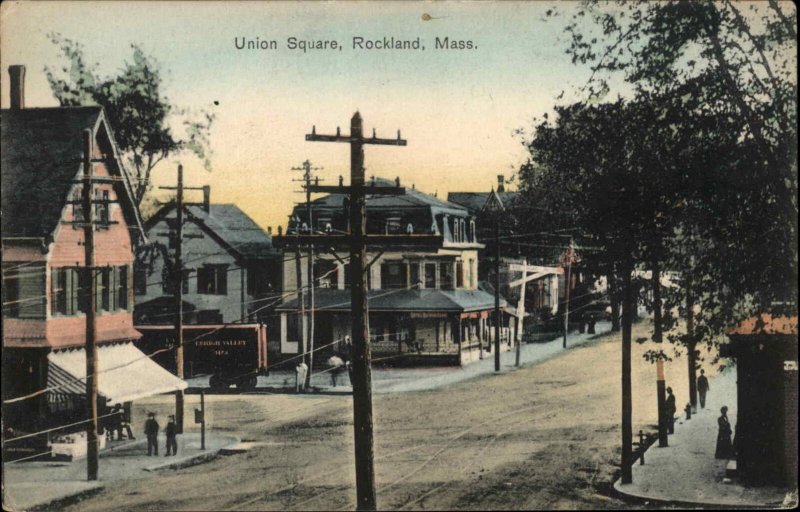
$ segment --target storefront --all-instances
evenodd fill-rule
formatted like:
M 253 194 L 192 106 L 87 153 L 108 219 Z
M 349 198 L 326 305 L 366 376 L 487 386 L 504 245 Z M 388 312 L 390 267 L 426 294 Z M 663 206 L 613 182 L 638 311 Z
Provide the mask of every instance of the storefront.
M 86 354 L 83 347 L 51 351 L 46 354 L 44 368 L 46 386 L 44 415 L 36 424 L 36 431 L 45 433 L 37 435 L 24 429 L 6 429 L 7 437 L 4 441 L 4 448 L 9 449 L 8 455 L 16 459 L 15 454 L 28 457 L 41 453 L 60 453 L 75 458 L 85 455 L 85 437 L 81 437 L 86 427 Z M 128 421 L 134 421 L 130 416 L 131 402 L 150 396 L 186 389 L 187 384 L 159 366 L 130 342 L 98 346 L 97 351 L 98 375 L 98 418 L 101 431 L 107 426 L 114 415 L 112 408 L 118 404 L 127 415 Z M 105 437 L 101 436 L 101 450 L 104 445 Z

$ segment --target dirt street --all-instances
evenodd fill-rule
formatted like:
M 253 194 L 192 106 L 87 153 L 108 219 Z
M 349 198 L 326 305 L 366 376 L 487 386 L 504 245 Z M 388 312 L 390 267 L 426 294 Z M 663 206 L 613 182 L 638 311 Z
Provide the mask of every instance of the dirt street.
M 530 368 L 482 377 L 469 382 L 433 391 L 377 396 L 375 400 L 378 502 L 380 509 L 502 509 L 623 508 L 631 506 L 608 495 L 618 470 L 620 449 L 620 334 L 615 334 Z M 264 444 L 244 454 L 228 456 L 191 468 L 163 471 L 148 478 L 116 484 L 68 508 L 74 511 L 104 511 L 111 507 L 129 510 L 320 510 L 354 509 L 354 477 L 351 400 L 350 396 L 224 395 L 206 397 L 211 428 Z M 656 422 L 655 368 L 640 357 L 653 344 L 633 344 L 634 433 L 641 428 L 652 431 Z M 674 388 L 680 411 L 687 401 L 687 360 L 682 357 L 666 365 L 668 384 Z M 143 418 L 145 409 L 167 414 L 173 403 L 163 398 L 156 402 L 138 405 L 137 418 Z M 635 328 L 634 337 L 649 337 L 647 321 Z M 190 395 L 187 413 L 196 406 L 199 397 Z

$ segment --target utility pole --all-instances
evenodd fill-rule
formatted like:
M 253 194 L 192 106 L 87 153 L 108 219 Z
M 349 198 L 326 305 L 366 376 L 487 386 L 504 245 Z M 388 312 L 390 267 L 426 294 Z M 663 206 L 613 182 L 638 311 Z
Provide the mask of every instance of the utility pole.
M 286 245 L 306 243 L 329 247 L 347 245 L 350 249 L 353 393 L 357 510 L 377 510 L 375 487 L 373 423 L 371 384 L 371 358 L 369 342 L 367 292 L 364 274 L 366 267 L 366 243 L 391 244 L 395 247 L 428 245 L 435 246 L 442 243 L 442 236 L 433 235 L 366 235 L 366 195 L 402 195 L 406 192 L 402 186 L 365 186 L 363 146 L 368 144 L 379 145 L 406 146 L 408 142 L 401 138 L 399 130 L 396 139 L 377 138 L 373 129 L 372 137 L 364 137 L 362 117 L 356 111 L 351 120 L 351 133 L 343 136 L 338 128 L 336 135 L 317 135 L 315 128 L 305 138 L 309 141 L 349 143 L 351 151 L 351 182 L 350 187 L 313 185 L 308 186 L 310 192 L 332 193 L 349 195 L 349 218 L 350 232 L 346 235 L 321 234 L 293 235 L 273 238 L 274 243 Z
M 622 438 L 621 469 L 621 480 L 623 484 L 632 484 L 632 437 L 633 433 L 632 424 L 632 398 L 631 363 L 632 321 L 635 307 L 633 297 L 631 278 L 633 263 L 630 255 L 625 255 L 621 270 L 623 274 L 622 326 L 621 377 L 622 399 L 622 421 L 621 430 Z
M 565 307 L 564 322 L 563 349 L 567 348 L 568 322 L 569 318 L 570 293 L 571 283 L 571 268 L 574 258 L 574 252 L 572 238 L 566 253 L 566 254 L 563 258 L 563 263 L 566 267 L 565 292 Z
M 494 348 L 495 352 L 494 357 L 494 364 L 496 373 L 500 371 L 500 342 L 501 322 L 500 299 L 499 281 L 500 265 L 499 219 L 499 211 L 495 211 L 494 230 L 495 254 L 494 271 L 494 306 L 495 338 Z
M 499 231 L 500 215 L 504 211 L 504 207 L 500 198 L 493 189 L 489 198 L 484 206 L 483 211 L 487 212 L 492 216 L 494 224 L 494 243 L 495 247 L 494 270 L 494 329 L 495 333 L 494 352 L 495 371 L 500 372 L 500 345 L 501 317 L 499 296 L 500 250 Z
M 92 163 L 93 149 L 93 131 L 88 129 L 83 131 L 83 174 L 82 201 L 84 237 L 84 256 L 85 260 L 84 273 L 84 285 L 86 336 L 86 394 L 88 413 L 90 420 L 87 426 L 87 479 L 93 481 L 98 479 L 99 454 L 98 439 L 98 409 L 97 405 L 98 385 L 97 380 L 96 317 L 94 250 L 94 215 L 92 198 L 93 186 L 93 167 Z
M 688 276 L 686 286 L 686 316 L 687 314 L 686 327 L 688 340 L 687 347 L 687 354 L 690 401 L 693 413 L 697 412 L 698 395 L 696 371 L 697 367 L 696 358 L 696 343 L 694 339 L 694 303 L 691 276 Z
M 296 288 L 298 295 L 298 322 L 300 329 L 300 335 L 298 351 L 302 355 L 301 362 L 307 365 L 307 355 L 306 351 L 308 346 L 306 338 L 307 334 L 305 308 L 305 295 L 302 280 L 302 268 L 300 251 L 298 246 L 295 251 Z M 304 382 L 299 384 L 300 391 L 305 389 L 305 378 Z
M 527 283 L 528 270 L 527 259 L 523 259 L 523 264 L 522 283 L 521 285 L 520 296 L 517 314 L 517 327 L 518 335 L 516 341 L 515 367 L 520 367 L 521 351 L 521 344 L 523 333 L 522 331 L 525 312 L 525 299 Z
M 184 197 L 184 190 L 203 190 L 203 187 L 185 187 L 183 177 L 183 166 L 179 164 L 177 171 L 177 187 L 158 187 L 167 190 L 176 190 L 176 226 L 170 235 L 175 237 L 174 275 L 172 281 L 174 288 L 175 306 L 175 317 L 174 321 L 176 350 L 176 372 L 179 379 L 184 379 L 184 352 L 183 329 L 183 286 L 184 276 L 182 256 Z M 175 408 L 177 433 L 182 434 L 184 423 L 184 390 L 176 390 L 175 395 L 176 403 Z M 200 238 L 196 235 L 189 238 Z
M 308 293 L 310 305 L 308 312 L 309 325 L 308 332 L 308 357 L 309 361 L 304 388 L 309 388 L 313 370 L 314 350 L 315 324 L 315 294 L 313 262 L 314 260 L 314 245 L 309 243 L 308 250 L 307 272 L 308 280 Z M 312 167 L 311 161 L 307 160 L 298 167 L 293 167 L 292 170 L 299 171 L 303 171 L 303 177 L 300 181 L 304 182 L 306 198 L 306 216 L 310 235 L 314 233 L 311 200 L 311 190 L 312 172 L 323 169 L 320 167 Z M 317 177 L 314 181 L 318 184 L 319 178 Z
M 668 420 L 666 416 L 665 406 L 666 402 L 666 388 L 664 370 L 664 362 L 660 354 L 656 362 L 657 378 L 657 385 L 658 429 L 659 447 L 668 447 Z M 660 265 L 657 257 L 654 256 L 652 264 L 652 273 L 654 324 L 654 342 L 660 345 L 662 342 L 662 306 L 661 302 Z

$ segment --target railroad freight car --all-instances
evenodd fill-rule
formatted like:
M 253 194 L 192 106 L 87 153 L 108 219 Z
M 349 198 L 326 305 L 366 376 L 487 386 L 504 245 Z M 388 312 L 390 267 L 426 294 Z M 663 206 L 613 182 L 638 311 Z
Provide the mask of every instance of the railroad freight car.
M 187 325 L 183 327 L 184 349 L 184 377 L 189 378 L 202 375 L 210 375 L 210 386 L 215 389 L 221 389 L 236 385 L 237 389 L 250 390 L 256 388 L 257 376 L 266 372 L 268 364 L 267 359 L 267 333 L 266 326 L 262 324 L 245 324 L 241 325 Z M 172 372 L 176 372 L 175 327 L 158 325 L 139 325 L 134 327 L 144 335 L 136 344 L 145 354 L 152 354 L 152 359 L 163 367 Z

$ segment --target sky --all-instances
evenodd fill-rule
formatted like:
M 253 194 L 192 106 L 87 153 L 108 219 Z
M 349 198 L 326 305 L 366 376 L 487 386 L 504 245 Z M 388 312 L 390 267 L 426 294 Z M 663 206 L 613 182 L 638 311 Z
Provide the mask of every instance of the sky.
M 303 2 L 5 2 L 0 8 L 0 63 L 2 67 L 2 108 L 8 108 L 7 67 L 12 64 L 26 65 L 26 107 L 57 106 L 42 70 L 49 65 L 58 69 L 65 61 L 46 35 L 54 31 L 83 44 L 88 61 L 97 63 L 100 75 L 114 74 L 131 55 L 131 43 L 139 44 L 159 62 L 165 73 L 165 93 L 178 107 L 213 110 L 217 117 L 211 133 L 212 171 L 205 171 L 197 159 L 188 155 L 158 165 L 154 172 L 154 185 L 174 184 L 177 161 L 184 163 L 187 185 L 211 185 L 212 202 L 234 202 L 263 227 L 284 225 L 294 203 L 303 199 L 291 168 L 307 159 L 320 168 L 318 175 L 329 183 L 337 183 L 339 175 L 349 176 L 349 146 L 308 142 L 303 137 L 315 126 L 318 133 L 349 132 L 349 118 L 359 109 L 367 134 L 375 128 L 379 137 L 395 137 L 399 128 L 408 147 L 365 147 L 366 176 L 400 177 L 403 184 L 443 197 L 450 191 L 489 191 L 500 174 L 510 177 L 527 156 L 515 129 L 530 129 L 533 119 L 551 111 L 554 105 L 576 97 L 590 75 L 587 68 L 573 65 L 565 52 L 569 41 L 563 31 L 569 17 L 545 18 L 549 2 Z M 419 39 L 426 51 L 352 49 L 352 37 Z M 298 52 L 285 47 L 290 36 L 303 40 L 337 40 L 343 50 Z M 276 50 L 237 50 L 234 39 L 243 38 L 278 41 Z M 474 41 L 475 50 L 435 49 L 435 37 Z M 579 4 L 566 2 L 558 7 L 567 13 Z

